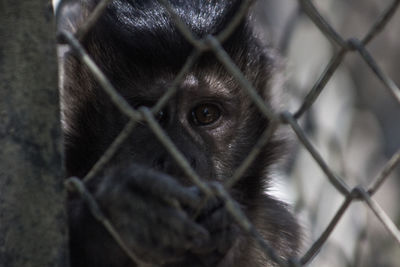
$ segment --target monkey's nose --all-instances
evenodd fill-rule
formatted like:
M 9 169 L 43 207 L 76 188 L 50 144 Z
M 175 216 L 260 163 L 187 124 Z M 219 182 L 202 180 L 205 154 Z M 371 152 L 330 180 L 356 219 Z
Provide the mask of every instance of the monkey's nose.
M 171 174 L 168 172 L 178 169 L 183 169 L 175 161 L 173 158 L 168 158 L 164 156 L 156 158 L 153 162 L 152 167 L 157 170 L 165 172 Z M 193 158 L 189 158 L 191 159 L 186 159 L 190 165 L 193 169 L 196 169 L 197 163 L 196 165 L 196 160 Z
M 173 158 L 164 156 L 163 158 L 163 156 L 156 158 L 153 162 L 152 168 L 153 168 L 158 171 L 160 171 L 174 177 L 183 184 L 186 185 L 192 184 L 188 181 L 191 181 L 187 177 L 181 166 L 180 167 Z M 197 164 L 195 158 L 190 158 L 192 159 L 186 159 L 192 168 L 195 169 Z

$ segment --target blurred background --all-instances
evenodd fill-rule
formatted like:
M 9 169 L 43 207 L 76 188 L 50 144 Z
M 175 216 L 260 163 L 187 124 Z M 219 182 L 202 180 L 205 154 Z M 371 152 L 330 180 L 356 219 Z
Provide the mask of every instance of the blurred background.
M 357 52 L 349 52 L 342 63 L 310 110 L 302 116 L 301 125 L 316 148 L 334 172 L 342 177 L 351 188 L 360 184 L 366 189 L 383 168 L 385 164 L 400 148 L 400 104 L 376 76 Z M 260 22 L 263 35 L 273 46 L 280 50 L 285 62 L 286 86 L 284 90 L 287 96 L 283 108 L 296 112 L 306 95 L 320 77 L 330 60 L 339 49 L 326 38 L 317 27 L 299 7 L 298 1 L 288 0 L 267 0 L 258 2 L 256 9 L 256 20 Z M 400 246 L 364 202 L 353 202 L 315 258 L 309 266 L 372 266 L 389 267 L 400 266 Z M 345 199 L 330 183 L 313 158 L 295 138 L 295 149 L 284 170 L 286 179 L 277 181 L 277 191 L 283 190 L 285 199 L 292 204 L 305 230 L 304 254 L 323 232 Z M 313 2 L 321 14 L 345 40 L 354 37 L 361 40 L 376 20 L 393 1 L 385 0 L 321 0 Z M 398 85 L 400 84 L 400 12 L 398 9 L 392 18 L 380 34 L 373 39 L 366 47 L 382 70 Z M 400 226 L 400 198 L 399 167 L 397 167 L 373 197 L 398 227 Z

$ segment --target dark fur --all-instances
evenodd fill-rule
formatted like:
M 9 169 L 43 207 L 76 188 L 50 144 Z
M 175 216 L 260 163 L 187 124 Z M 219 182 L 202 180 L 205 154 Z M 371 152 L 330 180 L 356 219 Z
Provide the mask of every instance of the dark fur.
M 131 249 L 145 261 L 170 266 L 273 266 L 251 239 L 240 231 L 217 198 L 209 200 L 197 217 L 193 217 L 202 195 L 190 182 L 169 154 L 145 125 L 140 124 L 103 174 L 91 181 L 89 187 L 102 208 Z M 220 182 L 230 178 L 235 170 L 245 158 L 269 123 L 259 112 L 247 95 L 217 61 L 211 52 L 206 52 L 189 73 L 176 94 L 168 103 L 164 111 L 167 116 L 160 121 L 164 129 L 198 174 L 205 180 Z M 157 1 L 137 0 L 112 2 L 105 14 L 83 41 L 83 45 L 120 93 L 135 107 L 154 104 L 170 85 L 193 48 L 178 31 L 167 12 Z M 70 52 L 64 56 L 63 70 L 62 103 L 65 137 L 66 164 L 68 176 L 83 177 L 98 159 L 127 122 L 127 118 L 119 112 L 93 78 L 89 71 Z M 283 259 L 296 255 L 299 237 L 297 224 L 285 205 L 266 194 L 271 166 L 279 156 L 284 145 L 276 136 L 263 150 L 231 193 L 251 221 Z M 99 223 L 95 221 L 78 197 L 72 196 L 69 202 L 72 267 L 115 267 L 134 266 Z M 263 47 L 253 33 L 250 24 L 246 19 L 223 45 L 228 53 L 266 101 L 273 102 L 271 90 L 276 68 L 273 53 Z M 238 9 L 241 1 L 199 0 L 188 1 L 170 0 L 175 10 L 198 38 L 221 32 Z M 60 9 L 59 28 L 75 31 L 95 3 L 81 2 L 73 4 L 68 2 Z M 190 121 L 190 112 L 198 103 L 215 103 L 221 110 L 221 117 L 212 125 L 200 126 Z M 171 202 L 182 203 L 179 208 Z

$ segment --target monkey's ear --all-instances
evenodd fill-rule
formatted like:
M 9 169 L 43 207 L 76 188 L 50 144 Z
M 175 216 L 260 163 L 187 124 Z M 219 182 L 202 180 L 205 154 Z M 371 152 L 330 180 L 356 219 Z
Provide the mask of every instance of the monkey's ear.
M 93 10 L 99 0 L 61 0 L 57 7 L 56 11 L 57 25 L 57 31 L 67 31 L 75 34 L 79 28 L 85 21 Z

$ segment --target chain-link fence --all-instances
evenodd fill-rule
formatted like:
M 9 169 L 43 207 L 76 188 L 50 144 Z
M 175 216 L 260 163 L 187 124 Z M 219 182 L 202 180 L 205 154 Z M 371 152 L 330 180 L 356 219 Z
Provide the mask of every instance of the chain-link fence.
M 197 39 L 181 20 L 167 0 L 159 0 L 169 12 L 176 26 L 189 43 L 195 48 L 192 54 L 187 58 L 186 62 L 171 86 L 151 109 L 146 108 L 134 109 L 127 102 L 117 91 L 108 79 L 85 51 L 80 42 L 102 14 L 110 0 L 103 0 L 96 7 L 84 25 L 80 27 L 75 35 L 67 32 L 60 32 L 59 37 L 60 42 L 68 44 L 78 57 L 88 68 L 118 109 L 130 119 L 122 131 L 85 177 L 81 180 L 74 178 L 68 179 L 67 184 L 71 190 L 77 190 L 87 203 L 94 216 L 109 232 L 120 246 L 135 263 L 145 266 L 146 264 L 129 249 L 114 227 L 102 212 L 95 200 L 84 185 L 99 173 L 121 147 L 134 130 L 139 121 L 145 121 L 165 148 L 176 161 L 193 184 L 199 187 L 206 196 L 217 196 L 225 201 L 225 207 L 242 230 L 253 237 L 266 255 L 281 266 L 295 265 L 300 266 L 308 264 L 318 253 L 351 205 L 356 201 L 362 201 L 375 215 L 397 243 L 400 244 L 400 231 L 394 223 L 378 204 L 373 197 L 400 161 L 400 152 L 395 153 L 383 169 L 368 187 L 358 186 L 352 187 L 330 167 L 330 163 L 323 158 L 316 147 L 312 144 L 305 131 L 298 122 L 312 107 L 327 84 L 347 55 L 351 53 L 358 53 L 379 79 L 396 100 L 400 103 L 400 91 L 398 87 L 378 65 L 366 47 L 385 27 L 395 13 L 400 1 L 394 0 L 376 20 L 367 33 L 362 39 L 353 38 L 345 39 L 327 22 L 310 0 L 299 0 L 301 11 L 308 16 L 328 40 L 338 49 L 315 84 L 309 90 L 307 95 L 299 108 L 294 112 L 284 111 L 277 114 L 270 107 L 258 94 L 252 84 L 248 81 L 223 48 L 221 43 L 226 40 L 244 18 L 249 10 L 251 1 L 244 1 L 239 10 L 228 26 L 218 36 L 208 36 L 203 39 Z M 273 135 L 280 125 L 289 125 L 299 140 L 322 170 L 333 188 L 342 195 L 345 199 L 326 228 L 300 258 L 284 262 L 261 236 L 258 231 L 237 206 L 232 198 L 227 192 L 241 177 Z M 187 73 L 205 51 L 212 51 L 217 59 L 236 80 L 252 100 L 262 114 L 269 120 L 270 124 L 247 157 L 230 178 L 220 186 L 211 187 L 201 179 L 162 128 L 154 117 L 166 104 L 175 93 Z M 293 25 L 288 27 L 285 35 L 290 36 Z

